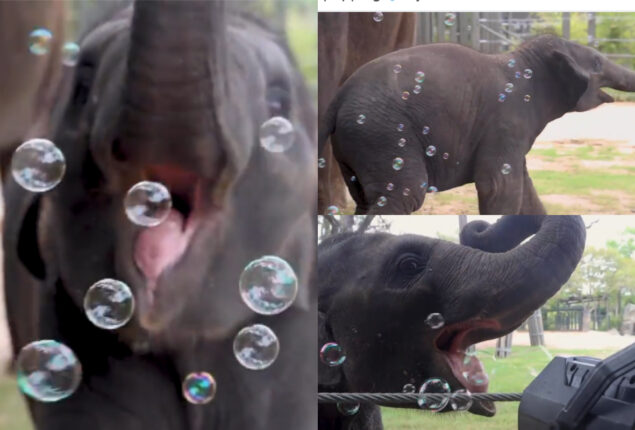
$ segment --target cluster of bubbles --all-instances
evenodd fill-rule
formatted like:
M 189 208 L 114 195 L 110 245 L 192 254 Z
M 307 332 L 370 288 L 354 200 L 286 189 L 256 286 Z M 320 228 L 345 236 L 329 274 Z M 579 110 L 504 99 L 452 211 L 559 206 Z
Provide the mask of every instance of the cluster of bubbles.
M 37 56 L 43 56 L 49 53 L 53 39 L 53 35 L 51 31 L 45 28 L 37 28 L 30 32 L 28 39 L 28 48 L 30 53 Z M 78 44 L 74 42 L 65 42 L 62 47 L 62 61 L 65 66 L 72 67 L 76 66 L 79 59 L 80 52 L 80 48 Z
M 320 360 L 325 364 L 330 367 L 336 367 L 342 365 L 346 359 L 346 356 L 344 352 L 342 347 L 338 344 L 334 342 L 328 342 L 323 345 L 320 350 Z
M 279 116 L 271 117 L 261 125 L 259 132 L 260 145 L 266 150 L 273 153 L 279 153 L 284 152 L 291 148 L 295 140 L 295 130 L 292 123 L 286 118 Z
M 83 305 L 86 316 L 91 323 L 97 327 L 106 330 L 112 330 L 117 329 L 125 325 L 133 316 L 135 305 L 135 300 L 131 290 L 125 283 L 114 279 L 107 278 L 94 283 L 87 291 L 84 297 Z
M 522 71 L 518 70 L 514 71 L 514 78 L 519 79 L 522 77 L 527 80 L 531 79 L 533 76 L 533 69 L 527 68 Z M 507 98 L 506 93 L 511 94 L 515 87 L 513 83 L 509 82 L 505 84 L 504 93 L 500 93 L 497 99 L 500 103 L 504 102 Z M 508 68 L 514 68 L 517 64 L 515 59 L 512 58 L 508 60 L 507 65 Z M 523 96 L 523 101 L 527 103 L 531 101 L 531 94 L 527 94 Z
M 215 397 L 217 385 L 214 377 L 210 373 L 204 372 L 192 372 L 185 377 L 182 384 L 182 393 L 185 399 L 190 403 L 198 405 L 209 403 Z
M 126 214 L 129 220 L 137 225 L 145 227 L 153 227 L 157 226 L 167 219 L 172 207 L 172 200 L 171 195 L 167 188 L 162 184 L 158 182 L 148 181 L 141 181 L 130 188 L 124 199 L 124 206 Z

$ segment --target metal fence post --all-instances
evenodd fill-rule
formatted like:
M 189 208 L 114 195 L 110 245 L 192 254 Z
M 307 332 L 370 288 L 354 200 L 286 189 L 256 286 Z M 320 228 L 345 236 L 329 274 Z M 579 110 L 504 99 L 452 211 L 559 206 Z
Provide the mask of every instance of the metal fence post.
M 530 346 L 540 346 L 544 345 L 544 334 L 542 316 L 540 309 L 538 309 L 529 317 L 528 322 L 530 341 Z
M 571 13 L 569 12 L 563 12 L 562 15 L 562 37 L 565 39 L 569 40 L 570 38 Z

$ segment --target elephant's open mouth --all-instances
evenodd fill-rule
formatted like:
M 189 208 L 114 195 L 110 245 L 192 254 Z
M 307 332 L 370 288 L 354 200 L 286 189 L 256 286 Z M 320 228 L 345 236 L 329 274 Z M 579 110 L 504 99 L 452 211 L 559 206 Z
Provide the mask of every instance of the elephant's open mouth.
M 172 198 L 172 207 L 166 219 L 159 226 L 143 229 L 136 238 L 134 245 L 134 262 L 146 280 L 147 298 L 151 306 L 160 285 L 162 276 L 166 273 L 178 269 L 178 264 L 184 257 L 200 226 L 214 220 L 220 211 L 220 207 L 213 200 L 214 181 L 204 179 L 193 173 L 169 166 L 161 166 L 147 169 L 147 176 L 151 180 L 163 183 L 170 191 Z

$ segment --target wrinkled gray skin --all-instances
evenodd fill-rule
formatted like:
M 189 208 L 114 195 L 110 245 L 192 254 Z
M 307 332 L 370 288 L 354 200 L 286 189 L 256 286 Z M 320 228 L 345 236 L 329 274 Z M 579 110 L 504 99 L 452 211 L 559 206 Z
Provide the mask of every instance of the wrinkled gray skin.
M 436 44 L 419 46 L 391 53 L 364 65 L 343 85 L 320 125 L 319 142 L 321 146 L 330 135 L 334 153 L 351 195 L 357 204 L 356 213 L 409 214 L 422 206 L 428 187 L 433 186 L 442 191 L 473 182 L 477 188 L 480 214 L 544 214 L 545 210 L 537 195 L 527 171 L 525 156 L 531 148 L 535 139 L 548 123 L 568 112 L 588 110 L 614 100 L 600 88 L 608 87 L 624 91 L 635 91 L 635 72 L 613 63 L 593 49 L 552 36 L 541 36 L 527 42 L 514 52 L 497 55 L 486 55 L 456 44 Z M 420 94 L 414 93 L 416 71 L 426 73 Z M 396 156 L 404 160 L 403 168 L 397 172 L 391 167 Z M 523 74 L 525 69 L 533 70 L 532 79 L 516 78 L 515 71 Z M 436 156 L 426 156 L 426 147 L 436 146 Z M 506 83 L 515 84 L 512 93 L 504 92 Z M 360 113 L 367 117 L 363 126 L 356 122 Z M 376 205 L 381 195 L 388 199 L 384 206 Z M 503 164 L 510 164 L 509 174 L 502 173 Z M 396 64 L 403 66 L 400 74 L 392 71 Z M 411 92 L 407 101 L 402 99 L 403 90 Z M 397 145 L 400 138 L 407 139 L 404 148 Z M 507 95 L 504 102 L 497 101 L 500 93 Z M 421 133 L 425 125 L 431 129 L 428 135 Z M 399 123 L 404 124 L 404 132 L 396 131 Z M 393 192 L 386 189 L 388 182 L 394 184 Z M 514 67 L 507 67 L 510 59 L 516 60 Z M 526 94 L 532 98 L 528 103 L 523 100 Z
M 0 167 L 5 168 L 13 150 L 23 141 L 29 138 L 43 135 L 49 128 L 49 114 L 54 102 L 54 97 L 63 69 L 61 52 L 64 36 L 65 3 L 61 1 L 43 1 L 33 2 L 8 0 L 0 2 L 0 54 L 3 60 L 3 65 L 0 69 Z M 49 54 L 42 56 L 36 56 L 29 51 L 29 33 L 37 28 L 47 28 L 55 35 L 51 42 Z
M 223 2 L 181 1 L 136 2 L 135 11 L 122 11 L 90 32 L 82 41 L 82 55 L 65 97 L 59 103 L 54 141 L 66 155 L 67 171 L 63 181 L 52 191 L 38 196 L 21 189 L 9 176 L 5 176 L 6 213 L 4 239 L 7 308 L 15 353 L 29 341 L 45 338 L 59 339 L 74 350 L 83 365 L 82 383 L 74 396 L 55 404 L 30 403 L 37 430 L 95 429 L 100 430 L 313 429 L 317 420 L 315 346 L 316 300 L 311 281 L 314 256 L 314 192 L 316 180 L 305 172 L 315 171 L 314 111 L 284 40 L 263 24 L 225 9 Z M 127 220 L 121 203 L 128 188 L 143 178 L 161 181 L 171 190 L 175 209 L 195 230 L 183 255 L 163 271 L 153 287 L 135 262 L 135 245 L 144 230 Z M 238 278 L 249 261 L 264 255 L 279 255 L 291 264 L 299 278 L 299 292 L 293 307 L 278 316 L 258 317 L 240 300 Z M 83 314 L 82 301 L 88 286 L 105 277 L 120 279 L 132 287 L 137 305 L 133 320 L 121 330 L 106 332 L 91 325 Z M 280 356 L 270 368 L 257 372 L 241 367 L 232 354 L 232 339 L 239 329 L 260 321 L 273 329 L 281 342 Z M 296 138 L 293 147 L 283 154 L 268 153 L 257 143 L 260 124 L 273 115 L 287 116 L 295 126 Z M 187 403 L 180 392 L 183 378 L 193 371 L 208 371 L 216 378 L 218 389 L 215 400 L 203 407 Z
M 463 351 L 472 344 L 502 336 L 517 328 L 567 281 L 581 258 L 585 243 L 586 230 L 580 216 L 505 216 L 492 225 L 482 221 L 468 223 L 461 233 L 461 244 L 414 235 L 397 236 L 384 233 L 361 234 L 347 233 L 330 237 L 318 246 L 319 345 L 336 341 L 343 349 L 347 358 L 340 367 L 329 367 L 319 362 L 319 392 L 401 392 L 404 385 L 409 383 L 419 387 L 427 378 L 440 377 L 449 383 L 452 391 L 467 387 L 472 392 L 483 391 L 485 387 L 473 386 L 450 362 L 463 363 L 466 357 Z M 319 409 L 319 429 L 380 430 L 382 425 L 378 406 L 362 405 L 359 414 L 349 418 L 337 412 L 335 405 L 320 404 Z M 470 409 L 472 413 L 488 416 L 495 415 L 495 405 L 490 402 L 475 402 Z M 425 323 L 428 314 L 441 313 L 446 324 L 434 330 Z M 532 235 L 525 244 L 520 242 Z

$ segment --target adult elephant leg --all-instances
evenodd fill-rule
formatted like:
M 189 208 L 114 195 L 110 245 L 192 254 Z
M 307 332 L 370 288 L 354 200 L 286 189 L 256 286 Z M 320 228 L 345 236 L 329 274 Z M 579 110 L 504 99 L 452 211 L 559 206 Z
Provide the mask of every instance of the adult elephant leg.
M 499 215 L 520 213 L 523 196 L 524 174 L 523 175 L 524 159 L 517 158 L 513 160 L 508 157 L 501 157 L 497 156 L 480 163 L 477 161 L 477 169 L 475 180 L 478 196 L 480 214 L 490 214 Z
M 546 214 L 546 211 L 538 196 L 532 181 L 528 174 L 526 163 L 523 169 L 523 187 L 522 192 L 523 196 L 520 210 L 520 214 L 533 215 L 539 215 Z

